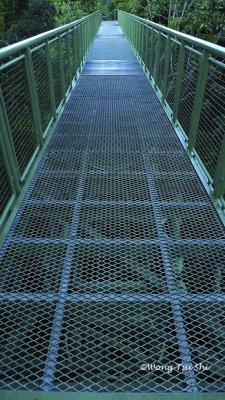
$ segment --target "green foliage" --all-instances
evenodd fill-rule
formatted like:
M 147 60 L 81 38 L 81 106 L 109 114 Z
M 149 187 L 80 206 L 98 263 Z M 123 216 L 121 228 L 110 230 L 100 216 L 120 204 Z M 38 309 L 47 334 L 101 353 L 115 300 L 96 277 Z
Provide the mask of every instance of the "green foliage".
M 56 25 L 55 23 L 56 9 L 54 5 L 51 1 L 47 0 L 34 0 L 29 3 L 22 16 L 17 23 L 12 26 L 8 31 L 6 36 L 8 42 L 13 43 L 31 36 L 33 36 L 50 29 L 53 29 Z
M 50 0 L 13 0 L 10 2 L 7 0 L 0 0 L 0 39 L 2 39 L 2 45 L 15 42 L 51 29 L 57 26 L 65 24 L 73 21 L 102 8 L 103 6 L 101 0 Z
M 73 21 L 91 13 L 97 10 L 102 9 L 103 5 L 102 6 L 102 1 L 98 0 L 91 1 L 89 0 L 70 0 L 66 1 L 62 0 L 52 0 L 55 6 L 57 11 L 56 20 L 56 24 L 59 25 L 65 24 Z
M 2 35 L 5 31 L 9 29 L 12 24 L 16 23 L 19 18 L 21 18 L 25 8 L 28 6 L 28 1 L 30 0 L 10 0 L 12 1 L 4 0 L 0 0 L 0 35 Z
M 121 9 L 126 11 L 168 26 L 174 29 L 188 33 L 225 46 L 225 0 L 10 0 L 0 0 L 0 39 L 4 39 L 8 42 L 17 41 L 29 36 L 34 35 L 57 26 L 71 22 L 95 11 L 102 8 L 105 16 L 115 9 Z
M 219 43 L 220 44 L 225 45 L 224 41 L 225 31 L 225 0 L 211 0 L 205 1 L 197 0 L 191 8 L 189 13 L 185 15 L 181 24 L 181 29 L 192 35 L 198 35 L 207 40 Z
M 62 0 L 53 0 L 53 2 L 56 8 L 56 22 L 57 26 L 72 22 L 74 19 L 78 19 L 84 16 L 85 14 L 82 9 L 81 6 L 81 2 L 79 1 L 73 2 L 75 1 L 68 1 L 66 2 Z
M 173 29 L 180 30 L 195 36 L 199 36 L 206 40 L 218 43 L 225 46 L 225 0 L 111 0 L 109 3 L 109 11 L 112 11 L 115 7 L 151 20 L 168 26 Z

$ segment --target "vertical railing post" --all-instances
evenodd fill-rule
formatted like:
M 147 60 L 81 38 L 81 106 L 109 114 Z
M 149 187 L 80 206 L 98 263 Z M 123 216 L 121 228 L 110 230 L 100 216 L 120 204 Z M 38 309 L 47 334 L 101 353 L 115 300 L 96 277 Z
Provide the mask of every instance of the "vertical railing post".
M 84 61 L 84 49 L 85 45 L 84 36 L 84 30 L 83 21 L 81 24 L 81 49 L 82 49 L 81 54 L 81 67 L 83 67 Z
M 138 28 L 138 41 L 137 46 L 139 58 L 141 58 L 141 24 L 138 20 L 137 22 Z
M 129 29 L 128 33 L 129 39 L 130 40 L 131 40 L 133 32 L 133 28 L 132 19 L 130 18 L 128 19 Z
M 2 129 L 3 141 L 5 137 L 5 148 L 9 150 L 10 154 L 9 159 L 13 158 L 11 163 L 10 159 L 9 161 L 15 171 L 14 178 L 16 190 L 20 191 L 20 171 L 18 163 L 15 149 L 11 130 L 5 105 L 3 94 L 1 88 L 0 89 L 0 104 L 1 116 L 0 121 L 2 124 Z
M 149 70 L 151 78 L 153 78 L 154 61 L 153 55 L 154 51 L 154 36 L 155 36 L 154 32 L 154 28 L 151 28 L 151 42 L 150 51 L 150 55 Z
M 145 56 L 145 52 L 146 36 L 146 26 L 143 22 L 142 27 L 142 51 L 141 49 L 142 57 L 142 62 L 144 65 Z
M 133 39 L 132 44 L 134 47 L 135 49 L 136 43 L 136 24 L 134 18 L 132 18 L 133 28 Z M 126 22 L 124 24 L 126 27 Z
M 224 135 L 217 163 L 214 176 L 214 196 L 217 198 L 224 196 L 225 192 L 225 133 Z
M 82 68 L 82 64 L 83 52 L 83 47 L 82 32 L 82 22 L 79 26 L 79 41 L 80 47 L 79 45 L 80 53 L 80 68 Z
M 47 39 L 45 48 L 46 50 L 46 61 L 47 69 L 48 83 L 50 99 L 51 111 L 54 120 L 55 120 L 57 115 L 56 114 L 56 109 L 55 96 L 53 79 L 52 68 L 50 52 L 49 43 Z
M 74 42 L 73 47 L 74 47 L 73 51 L 75 64 L 75 68 L 76 72 L 78 72 L 80 64 L 79 61 L 79 56 L 80 52 L 79 41 L 78 31 L 78 27 L 76 26 L 74 30 Z
M 137 52 L 138 37 L 139 32 L 138 27 L 137 21 L 135 20 L 134 19 L 135 27 L 135 49 Z
M 82 60 L 82 43 L 81 39 L 82 37 L 81 28 L 81 24 L 79 24 L 78 27 L 77 31 L 78 35 L 78 40 L 79 46 L 78 44 L 79 50 L 79 69 L 81 68 Z
M 140 24 L 138 20 L 136 20 L 137 28 L 138 32 L 137 39 L 137 48 L 138 56 L 140 59 Z
M 3 153 L 3 155 L 8 176 L 12 189 L 16 191 L 17 196 L 21 191 L 21 187 L 18 166 L 17 161 L 17 159 L 15 163 L 15 155 L 14 157 L 15 152 L 13 142 L 12 144 L 10 140 L 8 134 L 7 126 L 6 126 L 4 113 L 2 109 L 2 104 L 0 104 L 0 140 Z
M 130 37 L 130 28 L 129 17 L 127 20 L 126 31 L 125 32 L 128 37 Z
M 73 28 L 72 37 L 72 46 L 73 62 L 73 75 L 75 75 L 77 70 L 76 61 L 77 60 L 76 53 L 76 28 Z
M 87 30 L 86 25 L 86 21 L 84 21 L 83 24 L 83 44 L 84 48 L 83 55 L 83 62 L 84 64 L 84 60 L 86 56 L 87 46 L 87 35 L 86 28 Z
M 135 29 L 134 20 L 135 19 L 131 18 L 132 28 L 132 38 L 131 42 L 134 47 L 135 44 Z M 126 20 L 124 16 L 124 28 L 126 28 Z
M 66 36 L 66 48 L 67 60 L 68 64 L 67 65 L 68 69 L 69 85 L 70 86 L 71 86 L 73 77 L 73 74 L 71 61 L 70 54 L 71 54 L 70 49 L 70 36 L 69 29 Z
M 63 62 L 62 47 L 62 42 L 60 34 L 58 37 L 58 50 L 59 66 L 60 80 L 61 88 L 61 92 L 62 100 L 66 99 L 65 98 L 66 91 L 65 86 L 65 74 Z
M 87 26 L 87 33 L 88 31 L 87 40 L 87 51 L 89 48 L 90 44 L 92 40 L 93 35 L 94 37 L 96 26 L 96 22 L 94 18 L 92 21 L 90 21 L 86 22 Z
M 194 148 L 198 131 L 198 128 L 201 115 L 202 108 L 204 97 L 205 89 L 208 76 L 209 64 L 208 60 L 209 56 L 208 52 L 204 51 L 202 55 L 199 70 L 195 96 L 193 108 L 192 113 L 189 133 L 188 138 L 188 148 L 190 152 Z
M 178 115 L 179 105 L 181 93 L 182 81 L 183 74 L 185 61 L 185 46 L 183 41 L 182 40 L 180 47 L 179 57 L 178 64 L 177 78 L 176 80 L 175 91 L 173 109 L 173 122 L 175 123 L 177 119 Z
M 86 52 L 86 39 L 85 26 L 85 22 L 83 22 L 82 25 L 82 30 L 83 46 L 83 60 L 82 58 L 83 62 L 83 66 L 84 64 L 84 63 Z
M 149 29 L 148 25 L 146 25 L 146 38 L 145 53 L 145 62 L 144 60 L 146 68 L 148 69 L 149 65 L 148 63 L 149 57 L 149 35 L 150 27 Z
M 159 30 L 158 34 L 157 49 L 156 56 L 156 60 L 155 75 L 154 79 L 155 83 L 155 88 L 157 88 L 159 83 L 159 79 L 160 65 L 161 46 L 161 40 L 162 40 L 161 36 L 161 32 Z
M 7 152 L 5 146 L 5 144 L 3 138 L 4 133 L 3 132 L 3 123 L 3 119 L 0 119 L 0 153 L 3 161 L 4 167 L 6 171 L 7 176 L 12 192 L 15 193 L 16 191 L 13 173 L 13 170 L 10 165 Z M 2 117 L 2 114 L 0 110 L 0 117 Z M 19 191 L 17 191 L 17 194 L 19 194 Z M 1 218 L 1 213 L 0 216 Z
M 27 79 L 28 87 L 28 89 L 30 100 L 35 131 L 37 139 L 37 143 L 41 146 L 43 145 L 43 133 L 41 119 L 40 110 L 37 91 L 34 74 L 32 61 L 31 52 L 30 48 L 27 48 L 25 52 L 25 67 Z
M 91 37 L 90 33 L 91 29 L 90 25 L 86 20 L 85 25 L 86 23 L 86 27 L 85 29 L 87 33 L 86 36 L 86 47 L 85 51 L 86 55 L 86 57 L 88 52 L 90 41 L 91 41 Z
M 86 20 L 85 25 L 86 23 L 85 30 L 87 32 L 86 39 L 86 44 L 85 48 L 86 46 L 85 50 L 86 56 L 87 56 L 88 49 L 90 41 L 90 26 L 88 22 Z
M 133 17 L 132 20 L 132 33 L 133 31 L 132 35 L 133 35 L 132 43 L 135 47 L 136 30 L 135 29 L 136 24 L 135 26 L 135 21 Z
M 139 44 L 138 42 L 139 48 L 139 55 L 142 62 L 142 57 L 143 57 L 142 53 L 143 43 L 144 41 L 143 26 L 142 22 L 139 21 L 138 23 L 139 25 Z
M 129 18 L 130 31 L 129 36 L 129 40 L 131 41 L 132 40 L 133 30 L 133 23 L 131 18 Z M 120 26 L 123 26 L 123 30 L 124 29 L 124 19 L 122 23 L 123 25 Z
M 139 34 L 139 26 L 137 20 L 135 20 L 136 30 L 136 49 L 138 53 L 138 48 Z
M 166 51 L 165 63 L 163 79 L 162 94 L 162 100 L 164 103 L 167 96 L 168 78 L 170 65 L 171 49 L 171 40 L 170 35 L 167 36 Z

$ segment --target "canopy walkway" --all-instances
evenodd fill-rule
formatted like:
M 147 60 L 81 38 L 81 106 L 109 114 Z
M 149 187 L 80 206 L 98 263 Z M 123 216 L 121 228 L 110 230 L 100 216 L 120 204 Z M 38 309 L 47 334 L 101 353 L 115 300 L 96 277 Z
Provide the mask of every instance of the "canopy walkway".
M 49 399 L 65 398 L 72 399 L 189 399 L 189 392 L 193 399 L 224 399 L 225 381 L 225 253 L 224 205 L 225 149 L 224 127 L 225 91 L 223 48 L 179 33 L 129 14 L 119 12 L 119 21 L 101 21 L 101 13 L 97 12 L 76 22 L 8 47 L 1 50 L 0 135 L 0 201 L 2 246 L 0 251 L 1 349 L 0 374 L 0 399 Z

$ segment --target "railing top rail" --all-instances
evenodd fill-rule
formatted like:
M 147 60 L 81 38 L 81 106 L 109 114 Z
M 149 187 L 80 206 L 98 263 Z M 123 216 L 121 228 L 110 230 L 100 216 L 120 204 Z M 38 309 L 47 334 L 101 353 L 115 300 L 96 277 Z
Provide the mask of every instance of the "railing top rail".
M 85 16 L 80 19 L 70 23 L 42 33 L 26 39 L 0 49 L 0 60 L 11 56 L 29 47 L 31 47 L 45 40 L 50 39 L 56 36 L 69 30 L 77 25 L 81 24 L 83 22 L 96 14 L 102 12 L 99 10 L 89 15 Z
M 209 53 L 213 53 L 213 54 L 222 58 L 225 58 L 225 48 L 221 46 L 192 36 L 161 25 L 148 20 L 126 12 L 121 10 L 118 10 L 121 12 L 126 14 L 135 19 L 139 20 L 144 23 L 158 29 L 159 30 L 167 34 L 167 35 L 174 36 L 182 41 L 188 42 L 189 43 L 200 47 L 204 50 L 208 51 Z

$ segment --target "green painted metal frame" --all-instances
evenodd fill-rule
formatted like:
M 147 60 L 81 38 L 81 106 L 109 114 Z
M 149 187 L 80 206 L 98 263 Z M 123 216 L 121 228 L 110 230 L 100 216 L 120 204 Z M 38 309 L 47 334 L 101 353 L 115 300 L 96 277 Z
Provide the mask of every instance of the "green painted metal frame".
M 14 65 L 19 61 L 23 62 L 24 69 L 29 97 L 29 102 L 35 134 L 36 142 L 36 146 L 29 161 L 22 172 L 20 171 L 11 131 L 9 120 L 7 113 L 3 92 L 0 87 L 0 147 L 6 172 L 10 187 L 11 195 L 0 217 L 0 234 L 5 235 L 7 221 L 11 221 L 10 214 L 13 210 L 18 208 L 18 203 L 22 199 L 27 183 L 32 176 L 49 138 L 54 130 L 55 125 L 73 86 L 82 69 L 86 57 L 102 20 L 102 12 L 98 11 L 94 13 L 74 22 L 22 41 L 18 43 L 5 47 L 0 50 L 0 72 L 4 71 L 8 68 Z M 45 131 L 43 131 L 41 119 L 40 106 L 40 101 L 38 97 L 38 83 L 35 75 L 33 59 L 33 54 L 44 49 L 45 53 L 48 86 L 50 102 L 50 117 Z M 50 47 L 53 42 L 57 42 L 58 56 L 58 64 L 60 75 L 61 96 L 60 100 L 60 104 L 56 106 L 55 92 L 53 74 L 53 68 Z M 66 51 L 68 63 L 68 73 L 70 84 L 66 86 L 62 44 L 62 38 L 66 38 Z M 70 54 L 70 43 L 72 44 L 71 55 Z
M 225 136 L 220 149 L 214 176 L 211 176 L 196 150 L 196 139 L 198 134 L 199 124 L 207 81 L 209 69 L 209 62 L 212 61 L 225 71 L 225 64 L 218 59 L 225 59 L 225 49 L 217 45 L 188 35 L 125 12 L 120 10 L 118 12 L 118 20 L 120 25 L 133 48 L 147 75 L 153 87 L 177 133 L 186 151 L 205 187 L 224 224 L 225 224 Z M 185 62 L 185 56 L 187 50 L 192 53 L 198 55 L 200 61 L 196 88 L 192 112 L 189 132 L 185 132 L 181 125 L 178 114 L 180 102 Z M 174 100 L 172 109 L 168 103 L 167 98 L 167 93 L 171 48 L 173 41 L 180 47 L 178 65 L 176 73 L 176 78 Z M 166 46 L 165 63 L 163 73 L 162 89 L 160 90 L 159 72 L 161 52 L 161 38 L 163 34 L 166 38 Z M 143 42 L 144 36 L 146 39 L 145 52 L 143 54 Z M 145 31 L 147 26 L 148 32 L 147 37 Z
M 80 393 L 64 392 L 66 393 L 58 392 L 37 392 L 15 391 L 17 392 L 9 391 L 1 391 L 1 400 L 63 400 L 61 399 L 70 400 L 224 400 L 224 393 L 197 393 L 199 394 L 191 393 L 179 393 L 179 398 L 177 393 L 172 394 L 164 393 L 158 393 L 160 394 L 152 393 L 145 394 L 137 393 L 108 393 L 86 392 Z

